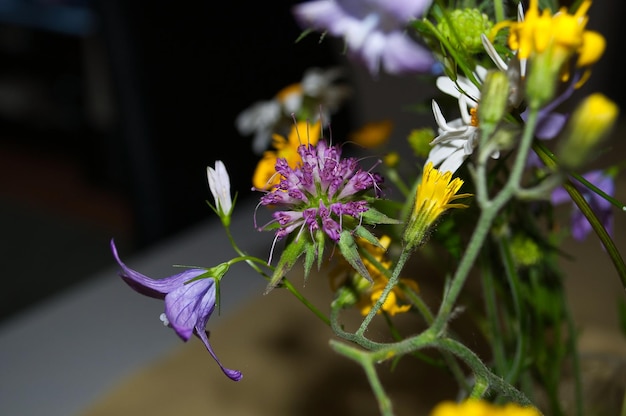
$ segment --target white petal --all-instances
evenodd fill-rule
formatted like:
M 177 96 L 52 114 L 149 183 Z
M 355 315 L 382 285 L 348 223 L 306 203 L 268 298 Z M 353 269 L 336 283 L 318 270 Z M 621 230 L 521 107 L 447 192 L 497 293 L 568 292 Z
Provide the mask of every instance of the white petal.
M 508 68 L 507 64 L 504 61 L 499 55 L 495 49 L 493 45 L 489 40 L 485 34 L 481 34 L 481 40 L 484 48 L 488 55 L 499 69 L 502 71 L 506 71 Z

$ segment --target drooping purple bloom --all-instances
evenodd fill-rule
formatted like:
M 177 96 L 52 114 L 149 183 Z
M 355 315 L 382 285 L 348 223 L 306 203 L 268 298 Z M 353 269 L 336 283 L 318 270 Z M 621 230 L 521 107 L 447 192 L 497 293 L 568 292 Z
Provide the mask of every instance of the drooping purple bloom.
M 395 74 L 432 71 L 436 61 L 429 51 L 414 41 L 405 30 L 408 22 L 419 17 L 430 7 L 432 0 L 315 0 L 296 5 L 293 9 L 294 16 L 303 28 L 321 31 L 327 31 L 330 35 L 344 38 L 349 55 L 366 66 L 372 75 L 377 75 L 381 66 L 387 73 Z
M 273 221 L 258 229 L 262 230 L 276 223 L 280 226 L 276 233 L 276 239 L 282 239 L 295 230 L 300 234 L 304 229 L 312 233 L 320 228 L 333 242 L 338 242 L 342 231 L 346 225 L 346 217 L 350 217 L 358 221 L 361 215 L 369 209 L 366 201 L 361 198 L 362 194 L 369 190 L 379 192 L 382 179 L 379 174 L 361 170 L 355 158 L 341 158 L 341 148 L 337 146 L 329 146 L 323 139 L 316 145 L 301 145 L 298 149 L 302 162 L 294 168 L 289 167 L 284 159 L 279 159 L 276 164 L 276 171 L 282 178 L 279 185 L 261 197 L 260 204 L 266 206 L 275 206 L 281 210 L 273 212 Z
M 192 334 L 198 336 L 227 377 L 238 382 L 242 377 L 241 372 L 225 368 L 218 359 L 210 345 L 206 328 L 207 323 L 216 306 L 216 282 L 207 269 L 187 269 L 182 272 L 172 276 L 160 279 L 152 279 L 126 266 L 120 259 L 114 241 L 111 239 L 111 249 L 114 257 L 121 268 L 120 277 L 132 288 L 142 294 L 153 298 L 164 299 L 165 303 L 164 323 L 173 329 L 184 342 L 188 341 Z
M 612 234 L 613 222 L 612 204 L 604 198 L 578 182 L 574 181 L 575 185 L 597 216 L 609 234 Z M 573 207 L 571 221 L 571 231 L 574 238 L 579 241 L 583 241 L 592 230 L 591 225 L 587 219 L 574 203 Z M 615 192 L 615 186 L 613 176 L 607 174 L 601 170 L 595 170 L 583 175 L 586 180 L 604 192 L 608 195 L 613 196 Z M 551 199 L 552 203 L 556 205 L 572 201 L 565 188 L 559 187 L 552 192 Z

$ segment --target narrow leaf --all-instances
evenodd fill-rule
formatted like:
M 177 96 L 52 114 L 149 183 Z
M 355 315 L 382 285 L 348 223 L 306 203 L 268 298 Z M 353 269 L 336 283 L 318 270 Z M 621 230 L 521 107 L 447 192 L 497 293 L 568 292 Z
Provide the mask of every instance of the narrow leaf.
M 343 256 L 354 269 L 362 276 L 371 282 L 373 282 L 373 280 L 370 276 L 358 252 L 358 247 L 353 237 L 349 231 L 343 230 L 341 234 L 338 246 Z

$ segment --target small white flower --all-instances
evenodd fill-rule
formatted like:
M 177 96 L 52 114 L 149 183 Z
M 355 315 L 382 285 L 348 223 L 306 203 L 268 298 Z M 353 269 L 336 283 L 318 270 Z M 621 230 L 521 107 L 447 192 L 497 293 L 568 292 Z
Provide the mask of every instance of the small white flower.
M 431 142 L 432 148 L 425 164 L 432 162 L 435 167 L 439 166 L 438 170 L 442 172 L 450 171 L 455 172 L 462 164 L 467 157 L 472 154 L 478 138 L 478 128 L 472 125 L 471 116 L 467 109 L 463 95 L 459 100 L 462 117 L 448 123 L 444 117 L 438 104 L 433 99 L 432 103 L 433 113 L 439 129 L 439 135 Z
M 218 213 L 229 215 L 232 207 L 232 204 L 230 192 L 230 183 L 229 176 L 223 163 L 223 162 L 219 160 L 215 162 L 215 169 L 207 166 L 207 174 L 210 190 L 214 198 Z
M 477 120 L 475 116 L 481 96 L 480 89 L 467 78 L 459 76 L 456 82 L 446 76 L 437 77 L 436 85 L 443 92 L 454 97 L 458 100 L 461 117 L 447 122 L 438 104 L 433 100 L 432 107 L 439 135 L 429 144 L 433 145 L 425 164 L 430 162 L 442 172 L 448 171 L 455 172 L 473 152 L 478 143 L 478 136 L 479 132 Z M 477 66 L 474 75 L 482 85 L 487 73 L 487 69 L 481 66 Z M 496 151 L 491 154 L 491 158 L 498 158 L 500 153 Z
M 253 144 L 252 146 L 255 153 L 260 154 L 265 150 L 273 132 L 273 128 L 279 121 L 281 117 L 281 105 L 277 99 L 267 101 L 257 102 L 239 114 L 236 118 L 235 125 L 240 134 L 247 135 L 254 133 Z
M 351 90 L 348 86 L 337 82 L 343 74 L 342 69 L 337 67 L 328 69 L 310 68 L 304 73 L 302 79 L 299 83 L 289 85 L 281 90 L 270 100 L 257 102 L 239 114 L 235 121 L 236 129 L 243 135 L 254 134 L 252 150 L 257 154 L 261 154 L 266 150 L 274 134 L 284 134 L 289 131 L 292 125 L 294 116 L 298 119 L 306 119 L 313 123 L 321 118 L 325 127 L 329 125 L 331 114 L 335 113 L 343 102 L 350 96 Z

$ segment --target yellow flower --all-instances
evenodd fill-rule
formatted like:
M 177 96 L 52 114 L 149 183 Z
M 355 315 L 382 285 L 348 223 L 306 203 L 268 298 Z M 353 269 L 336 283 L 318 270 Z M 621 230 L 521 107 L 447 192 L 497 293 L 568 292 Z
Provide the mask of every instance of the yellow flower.
M 368 272 L 374 283 L 373 284 L 359 274 L 354 273 L 351 277 L 350 284 L 357 293 L 358 298 L 356 305 L 363 316 L 367 315 L 380 297 L 388 281 L 383 271 L 379 269 L 376 265 L 369 261 L 367 257 L 363 257 L 363 262 Z M 382 307 L 377 313 L 380 314 L 384 311 L 392 316 L 398 313 L 403 313 L 411 309 L 411 304 L 406 303 L 406 297 L 403 291 L 398 287 L 394 287 L 387 297 Z M 391 238 L 384 234 L 379 240 L 381 247 L 375 246 L 371 244 L 364 239 L 360 238 L 356 239 L 357 244 L 363 249 L 368 251 L 376 261 L 384 268 L 388 270 L 392 263 L 385 259 L 385 253 L 391 243 Z M 340 277 L 344 273 L 337 270 L 329 274 L 332 291 L 336 291 L 344 283 Z M 419 287 L 415 281 L 411 279 L 400 278 L 401 282 L 415 292 L 419 292 Z M 340 265 L 340 269 L 348 268 L 347 263 Z
M 468 197 L 472 195 L 467 193 L 456 195 L 463 184 L 463 180 L 459 178 L 452 179 L 452 171 L 441 172 L 433 167 L 432 162 L 429 162 L 424 169 L 421 182 L 417 187 L 415 201 L 411 217 L 407 226 L 404 237 L 405 241 L 408 245 L 416 246 L 422 243 L 426 237 L 429 229 L 444 212 L 452 208 L 467 208 L 468 205 L 452 202 L 459 199 Z
M 516 22 L 508 21 L 497 24 L 492 31 L 492 35 L 504 27 L 510 27 L 508 42 L 510 48 L 517 51 L 517 57 L 521 60 L 530 59 L 531 70 L 527 85 L 527 95 L 536 101 L 530 104 L 542 105 L 553 97 L 555 80 L 559 75 L 562 81 L 568 81 L 570 74 L 570 69 L 568 63 L 572 55 L 577 54 L 576 66 L 587 68 L 578 81 L 578 85 L 582 85 L 590 75 L 588 67 L 599 60 L 605 49 L 605 39 L 601 34 L 585 29 L 588 21 L 587 12 L 591 5 L 592 0 L 583 0 L 574 14 L 569 14 L 567 8 L 563 7 L 554 16 L 548 8 L 540 12 L 538 8 L 538 0 L 531 0 L 529 8 L 522 19 Z
M 461 403 L 457 403 L 449 401 L 443 402 L 437 405 L 429 416 L 540 416 L 541 414 L 536 408 L 530 407 L 526 407 L 512 403 L 499 406 L 480 400 L 467 400 Z
M 371 122 L 366 124 L 350 135 L 350 139 L 357 144 L 366 148 L 373 148 L 381 145 L 389 139 L 393 126 L 392 120 L 384 120 L 377 122 Z
M 513 50 L 518 50 L 518 59 L 529 59 L 533 53 L 539 54 L 554 46 L 564 50 L 567 54 L 578 53 L 579 57 L 578 66 L 588 65 L 598 60 L 604 51 L 604 38 L 596 32 L 585 30 L 588 19 L 587 12 L 591 5 L 592 0 L 584 0 L 574 14 L 569 14 L 566 8 L 562 7 L 557 14 L 552 15 L 549 9 L 545 9 L 540 13 L 538 9 L 538 0 L 531 0 L 529 7 L 522 20 L 515 22 L 504 22 L 496 26 L 494 30 L 498 30 L 504 26 L 510 26 L 509 45 Z
M 275 167 L 277 159 L 285 159 L 291 168 L 295 168 L 301 159 L 297 149 L 302 144 L 316 145 L 319 139 L 321 127 L 320 120 L 311 126 L 308 122 L 300 121 L 293 126 L 287 139 L 280 135 L 274 133 L 272 143 L 275 150 L 266 151 L 257 166 L 253 176 L 253 186 L 258 189 L 270 189 L 280 182 L 280 177 L 276 174 Z M 306 141 L 302 142 L 305 137 Z
M 379 299 L 383 292 L 388 280 L 383 274 L 374 279 L 374 283 L 365 296 L 360 299 L 358 306 L 362 315 L 366 316 Z M 411 308 L 411 304 L 400 304 L 398 303 L 406 299 L 404 293 L 399 287 L 395 286 L 389 293 L 382 306 L 376 314 L 380 314 L 384 311 L 393 316 L 399 313 L 407 312 Z M 418 291 L 418 285 L 414 280 L 408 279 L 400 279 L 402 282 L 416 292 Z
M 384 156 L 383 161 L 385 165 L 391 168 L 395 168 L 400 162 L 400 156 L 397 152 L 393 151 L 391 152 L 390 152 Z
M 595 156 L 598 147 L 609 135 L 619 115 L 619 106 L 602 94 L 594 93 L 585 98 L 577 107 L 570 118 L 557 148 L 557 153 L 561 165 L 567 168 L 579 168 Z

